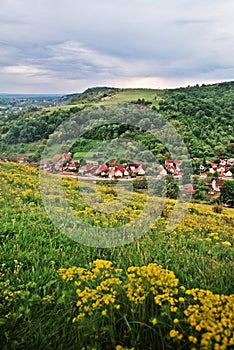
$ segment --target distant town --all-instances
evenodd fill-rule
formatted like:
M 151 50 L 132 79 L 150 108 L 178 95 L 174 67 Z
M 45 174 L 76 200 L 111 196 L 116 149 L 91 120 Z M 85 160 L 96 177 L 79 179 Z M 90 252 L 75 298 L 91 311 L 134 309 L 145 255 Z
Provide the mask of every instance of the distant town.
M 21 94 L 0 94 L 0 117 L 8 114 L 11 112 L 15 112 L 20 111 L 28 108 L 49 107 L 62 105 L 64 104 L 64 100 L 62 95 L 52 94 L 54 95 L 45 95 L 41 94 L 41 95 L 37 94 L 33 95 Z
M 91 180 L 94 179 L 107 179 L 111 180 L 116 179 L 133 179 L 137 177 L 148 177 L 152 175 L 147 170 L 147 166 L 137 160 L 127 162 L 120 164 L 117 159 L 113 159 L 109 162 L 104 162 L 100 165 L 97 161 L 91 160 L 86 160 L 81 163 L 77 160 L 72 159 L 72 152 L 67 152 L 62 157 L 58 154 L 53 156 L 53 161 L 45 162 L 42 166 L 42 170 L 63 175 L 81 176 Z M 232 171 L 234 163 L 234 158 L 226 159 L 221 158 L 219 164 L 206 161 L 200 164 L 198 174 L 196 176 L 201 180 L 203 179 L 207 185 L 207 193 L 210 197 L 215 196 L 219 193 L 222 186 L 225 180 L 233 180 L 233 173 Z M 153 178 L 160 179 L 170 174 L 175 181 L 180 181 L 183 176 L 182 165 L 183 161 L 171 159 L 172 160 L 165 160 L 164 166 L 158 165 Z M 180 190 L 183 195 L 194 195 L 198 186 L 191 183 L 195 182 L 190 178 L 187 183 L 180 185 Z M 194 158 L 193 161 L 198 162 L 198 158 Z

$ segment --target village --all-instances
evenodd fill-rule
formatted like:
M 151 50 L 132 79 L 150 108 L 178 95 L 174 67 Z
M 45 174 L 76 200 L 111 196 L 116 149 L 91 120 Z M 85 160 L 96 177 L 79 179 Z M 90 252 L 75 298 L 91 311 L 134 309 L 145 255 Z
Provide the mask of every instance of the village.
M 80 163 L 80 161 L 72 159 L 72 152 L 64 153 L 62 159 L 60 154 L 53 157 L 53 162 L 48 162 L 43 165 L 43 170 L 49 172 L 54 172 L 65 175 L 74 175 L 90 179 L 109 179 L 130 180 L 138 177 L 151 176 L 145 164 L 137 160 L 126 162 L 120 164 L 117 159 L 112 159 L 111 161 L 100 164 L 96 161 L 92 160 L 86 160 Z M 233 180 L 233 172 L 234 158 L 226 159 L 220 158 L 219 164 L 206 161 L 199 165 L 198 175 L 192 175 L 197 177 L 205 182 L 207 187 L 207 193 L 209 197 L 216 196 L 219 192 L 225 180 Z M 154 174 L 154 178 L 159 179 L 168 175 L 172 176 L 174 181 L 179 181 L 182 179 L 183 173 L 181 169 L 183 161 L 171 159 L 172 160 L 165 160 L 164 166 L 158 164 L 156 174 Z M 191 182 L 194 181 L 187 181 L 189 182 L 179 186 L 180 190 L 183 195 L 194 195 L 198 186 L 194 186 Z M 199 162 L 199 158 L 193 158 L 194 163 Z
M 128 162 L 120 163 L 116 158 L 108 162 L 104 162 L 100 165 L 98 161 L 88 159 L 81 162 L 73 157 L 71 152 L 62 154 L 55 154 L 52 159 L 44 162 L 40 165 L 41 170 L 51 173 L 68 176 L 79 177 L 89 180 L 127 180 L 131 181 L 135 178 L 152 177 L 155 179 L 161 179 L 170 175 L 174 182 L 178 182 L 180 191 L 182 195 L 188 195 L 193 196 L 200 185 L 195 181 L 202 182 L 207 189 L 207 197 L 214 197 L 218 196 L 221 188 L 226 180 L 234 180 L 234 158 L 224 159 L 225 158 L 220 158 L 219 162 L 215 163 L 207 161 L 202 161 L 197 158 L 193 158 L 194 163 L 198 162 L 197 171 L 192 175 L 192 179 L 186 183 L 181 184 L 181 182 L 183 175 L 182 167 L 183 161 L 174 159 L 166 160 L 164 166 L 157 164 L 157 169 L 152 176 L 146 164 L 138 160 L 133 160 Z M 29 166 L 38 167 L 38 164 L 30 163 L 23 160 L 18 160 L 19 163 Z M 0 162 L 6 162 L 11 161 L 8 159 L 0 159 Z

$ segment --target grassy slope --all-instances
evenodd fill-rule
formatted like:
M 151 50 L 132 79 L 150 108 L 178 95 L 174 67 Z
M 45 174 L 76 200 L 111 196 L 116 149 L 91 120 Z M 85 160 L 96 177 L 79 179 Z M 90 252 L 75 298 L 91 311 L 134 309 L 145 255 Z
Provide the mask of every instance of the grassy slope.
M 99 91 L 95 93 L 94 92 L 90 95 L 85 92 L 81 95 L 75 96 L 71 99 L 70 104 L 85 103 L 100 103 L 119 102 L 117 103 L 125 102 L 129 102 L 136 101 L 139 99 L 144 99 L 148 101 L 152 101 L 159 96 L 163 95 L 163 90 L 155 89 L 133 88 L 128 88 L 124 89 L 117 89 L 115 92 L 111 91 L 111 93 L 105 92 L 107 96 L 103 97 L 104 93 L 100 94 L 100 91 Z M 89 98 L 86 97 L 88 96 Z
M 148 101 L 151 101 L 155 99 L 155 96 L 157 99 L 157 95 L 160 94 L 160 90 L 156 89 L 133 89 L 127 88 L 129 89 L 124 89 L 116 93 L 115 95 L 108 97 L 105 98 L 104 101 L 119 102 L 127 102 L 136 101 L 139 99 L 144 99 Z
M 232 247 L 222 242 L 233 242 L 234 209 L 225 208 L 222 214 L 214 214 L 210 206 L 190 204 L 190 209 L 184 221 L 170 236 L 164 232 L 166 218 L 174 206 L 174 201 L 169 201 L 164 211 L 164 215 L 154 227 L 149 232 L 136 242 L 120 247 L 109 249 L 99 249 L 83 246 L 71 240 L 59 232 L 50 221 L 42 205 L 38 184 L 38 173 L 36 169 L 9 163 L 0 163 L 1 184 L 0 211 L 1 242 L 0 251 L 1 260 L 0 267 L 0 295 L 2 299 L 0 310 L 0 341 L 3 349 L 79 349 L 79 339 L 76 326 L 71 321 L 75 314 L 74 301 L 76 297 L 69 294 L 66 286 L 58 275 L 57 271 L 60 267 L 85 266 L 96 258 L 112 260 L 115 265 L 125 270 L 132 265 L 140 265 L 156 262 L 169 269 L 174 271 L 180 282 L 187 288 L 197 287 L 212 290 L 213 292 L 227 294 L 233 292 L 232 266 L 231 257 L 233 253 Z M 65 184 L 68 195 L 74 208 L 81 206 L 83 200 L 78 193 L 76 180 L 66 179 Z M 89 218 L 89 211 L 83 207 L 82 212 L 85 217 Z M 10 293 L 19 290 L 21 294 L 13 298 Z

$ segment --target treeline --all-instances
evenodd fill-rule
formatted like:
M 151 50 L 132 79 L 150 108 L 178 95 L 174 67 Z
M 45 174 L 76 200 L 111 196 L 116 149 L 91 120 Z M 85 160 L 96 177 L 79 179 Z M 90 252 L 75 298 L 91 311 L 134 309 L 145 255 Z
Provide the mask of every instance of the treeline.
M 159 99 L 157 96 L 144 107 L 140 106 L 137 102 L 135 106 L 131 103 L 126 116 L 127 103 L 110 107 L 104 104 L 98 107 L 86 108 L 85 118 L 90 118 L 91 122 L 89 129 L 82 134 L 72 147 L 76 151 L 89 150 L 94 144 L 94 140 L 106 141 L 120 137 L 131 139 L 140 142 L 156 156 L 158 160 L 162 162 L 171 155 L 166 144 L 153 136 L 149 131 L 155 122 L 151 119 L 154 111 L 157 116 L 157 123 L 159 123 L 158 115 L 163 115 L 162 122 L 164 118 L 168 120 L 182 138 L 188 149 L 191 157 L 216 159 L 220 156 L 227 157 L 233 157 L 234 151 L 234 139 L 233 135 L 234 125 L 234 82 L 227 82 L 218 84 L 189 87 L 185 88 L 161 90 Z M 80 107 L 72 106 L 70 108 L 53 110 L 40 108 L 30 108 L 26 110 L 9 114 L 0 119 L 0 152 L 6 151 L 10 145 L 28 144 L 40 140 L 46 140 L 63 121 L 77 114 L 77 121 L 67 128 L 70 130 L 68 136 L 73 134 L 74 128 L 78 128 L 82 122 L 79 118 Z M 119 89 L 105 88 L 93 88 L 85 91 L 79 98 L 87 101 L 101 95 L 116 93 Z M 104 125 L 97 123 L 102 121 L 102 112 L 109 122 Z M 118 116 L 120 123 L 116 123 L 113 117 L 114 110 Z M 144 112 L 140 118 L 137 110 L 142 107 Z M 176 146 L 176 153 L 180 152 L 180 142 Z M 132 125 L 128 125 L 129 117 L 132 121 Z M 169 144 L 171 136 L 169 132 L 168 137 Z M 109 144 L 107 141 L 107 149 Z M 84 113 L 81 118 L 84 118 Z
M 77 107 L 73 107 L 67 110 L 58 109 L 53 111 L 35 107 L 31 107 L 31 108 L 17 112 L 12 112 L 10 113 L 0 121 L 0 129 L 1 133 L 0 146 L 0 151 L 6 150 L 9 145 L 15 145 L 20 143 L 25 144 L 33 142 L 40 140 L 47 139 L 61 123 L 72 115 L 81 109 Z

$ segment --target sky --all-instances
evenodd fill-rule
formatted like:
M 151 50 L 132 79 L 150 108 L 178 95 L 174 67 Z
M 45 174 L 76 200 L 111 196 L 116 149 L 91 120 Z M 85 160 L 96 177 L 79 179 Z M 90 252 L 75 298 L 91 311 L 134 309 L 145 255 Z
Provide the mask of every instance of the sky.
M 0 7 L 0 93 L 71 93 L 84 91 L 87 87 L 100 86 L 158 88 L 166 88 L 234 80 L 234 0 L 65 0 L 1 0 Z

